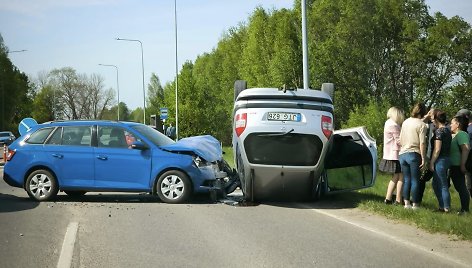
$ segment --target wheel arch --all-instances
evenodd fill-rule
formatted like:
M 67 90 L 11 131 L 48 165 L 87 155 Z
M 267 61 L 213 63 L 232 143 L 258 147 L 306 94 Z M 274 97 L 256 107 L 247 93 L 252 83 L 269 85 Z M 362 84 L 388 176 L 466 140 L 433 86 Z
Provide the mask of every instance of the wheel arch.
M 26 183 L 27 179 L 31 173 L 37 170 L 46 170 L 50 172 L 54 177 L 54 180 L 55 178 L 59 191 L 60 189 L 60 183 L 58 178 L 56 174 L 52 169 L 45 165 L 38 165 L 32 167 L 26 171 L 23 180 L 23 189 L 27 190 L 26 189 Z

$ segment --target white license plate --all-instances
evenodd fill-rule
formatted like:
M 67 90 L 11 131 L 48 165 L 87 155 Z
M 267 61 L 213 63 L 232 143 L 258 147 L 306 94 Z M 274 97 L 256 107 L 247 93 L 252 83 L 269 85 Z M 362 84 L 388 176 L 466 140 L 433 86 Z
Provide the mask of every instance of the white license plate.
M 267 119 L 271 121 L 293 121 L 300 122 L 301 120 L 301 114 L 299 113 L 293 113 L 275 112 L 268 112 L 268 116 Z

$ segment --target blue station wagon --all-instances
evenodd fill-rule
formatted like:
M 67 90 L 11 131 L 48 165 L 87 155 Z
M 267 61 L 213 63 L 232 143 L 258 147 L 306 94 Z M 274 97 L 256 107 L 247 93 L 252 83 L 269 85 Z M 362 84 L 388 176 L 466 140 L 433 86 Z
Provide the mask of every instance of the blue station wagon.
M 31 198 L 38 201 L 51 200 L 60 190 L 71 196 L 80 196 L 90 191 L 149 192 L 158 195 L 163 202 L 172 203 L 183 203 L 194 193 L 208 192 L 215 188 L 216 181 L 227 176 L 221 167 L 222 153 L 219 141 L 211 136 L 201 136 L 186 138 L 176 142 L 152 128 L 139 123 L 107 121 L 57 121 L 35 125 L 10 145 L 3 178 L 11 186 L 24 188 Z

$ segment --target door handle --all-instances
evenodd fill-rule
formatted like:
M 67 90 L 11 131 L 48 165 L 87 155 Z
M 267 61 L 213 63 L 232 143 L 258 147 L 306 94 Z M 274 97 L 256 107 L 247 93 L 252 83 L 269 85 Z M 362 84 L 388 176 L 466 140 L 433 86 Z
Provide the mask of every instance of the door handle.
M 108 158 L 108 157 L 103 155 L 99 155 L 98 154 L 97 159 L 103 160 L 107 160 Z
M 52 153 L 52 156 L 57 158 L 62 159 L 63 157 L 63 155 L 54 153 L 53 155 Z

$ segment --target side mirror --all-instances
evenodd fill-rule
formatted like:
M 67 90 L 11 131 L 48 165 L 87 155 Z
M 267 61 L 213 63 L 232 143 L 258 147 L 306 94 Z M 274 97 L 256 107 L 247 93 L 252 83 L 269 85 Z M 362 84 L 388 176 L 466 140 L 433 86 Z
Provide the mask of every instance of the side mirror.
M 140 141 L 136 141 L 132 143 L 131 146 L 132 149 L 142 150 L 146 150 L 150 148 L 144 143 Z

